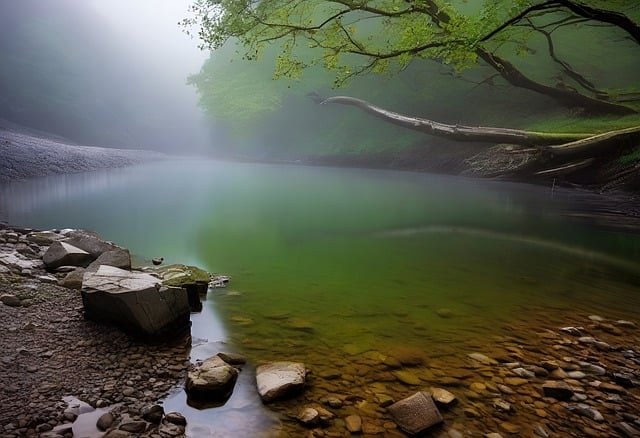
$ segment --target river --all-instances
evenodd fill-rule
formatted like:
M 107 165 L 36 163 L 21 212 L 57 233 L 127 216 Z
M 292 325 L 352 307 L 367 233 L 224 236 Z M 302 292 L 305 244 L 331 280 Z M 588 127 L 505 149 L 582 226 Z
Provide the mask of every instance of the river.
M 318 374 L 328 367 L 342 369 L 352 356 L 388 351 L 400 346 L 425 350 L 429 356 L 462 360 L 468 352 L 482 348 L 489 352 L 492 337 L 505 335 L 515 326 L 561 324 L 565 313 L 600 314 L 609 318 L 640 320 L 640 235 L 602 227 L 567 214 L 581 200 L 558 189 L 406 172 L 183 160 L 78 174 L 47 177 L 0 185 L 0 218 L 14 224 L 39 228 L 82 228 L 96 231 L 106 238 L 129 248 L 141 263 L 162 255 L 167 263 L 190 263 L 233 278 L 228 288 L 210 291 L 202 313 L 193 316 L 193 359 L 203 358 L 225 348 L 245 354 L 250 360 L 231 399 L 224 407 L 202 410 L 188 407 L 180 390 L 165 402 L 168 408 L 183 411 L 190 420 L 191 436 L 234 436 L 240 429 L 250 436 L 261 436 L 281 427 L 277 408 L 265 409 L 255 394 L 251 372 L 256 363 L 266 360 L 301 360 Z

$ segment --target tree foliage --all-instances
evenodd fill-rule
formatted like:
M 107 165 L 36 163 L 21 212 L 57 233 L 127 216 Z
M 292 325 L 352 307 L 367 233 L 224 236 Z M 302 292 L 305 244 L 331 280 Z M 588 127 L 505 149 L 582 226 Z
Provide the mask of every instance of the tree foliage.
M 584 108 L 592 112 L 626 114 L 637 111 L 628 103 L 637 97 L 624 91 L 601 88 L 586 74 L 564 59 L 557 46 L 564 30 L 568 28 L 590 32 L 596 27 L 605 27 L 608 33 L 606 39 L 621 50 L 637 50 L 640 43 L 640 26 L 636 23 L 640 13 L 640 4 L 635 0 L 487 0 L 469 3 L 432 0 L 197 0 L 192 5 L 193 15 L 182 23 L 188 27 L 196 26 L 203 48 L 218 49 L 231 39 L 238 40 L 244 48 L 244 59 L 257 59 L 266 47 L 278 44 L 279 50 L 275 71 L 275 77 L 299 78 L 304 69 L 318 64 L 335 72 L 335 85 L 341 85 L 357 76 L 372 73 L 392 75 L 423 59 L 435 60 L 459 72 L 481 65 L 488 66 L 507 83 L 552 97 L 565 106 Z M 515 56 L 533 53 L 541 37 L 546 43 L 547 56 L 554 62 L 557 71 L 551 81 L 536 79 L 516 65 Z

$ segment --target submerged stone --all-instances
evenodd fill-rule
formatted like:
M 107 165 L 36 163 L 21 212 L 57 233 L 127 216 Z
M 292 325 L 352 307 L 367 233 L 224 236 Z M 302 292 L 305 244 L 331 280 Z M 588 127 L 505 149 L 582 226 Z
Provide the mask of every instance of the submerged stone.
M 434 402 L 430 394 L 423 392 L 418 392 L 409 397 L 399 401 L 388 407 L 388 409 L 397 425 L 404 431 L 409 434 L 418 434 L 443 421 L 443 419 Z

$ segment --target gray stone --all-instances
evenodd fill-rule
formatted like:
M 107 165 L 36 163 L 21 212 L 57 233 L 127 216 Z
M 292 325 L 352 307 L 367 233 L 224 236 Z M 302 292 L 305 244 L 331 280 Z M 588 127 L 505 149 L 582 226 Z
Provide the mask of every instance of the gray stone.
M 58 283 L 62 286 L 71 289 L 81 290 L 82 286 L 83 277 L 85 272 L 85 268 L 79 267 L 69 273 Z
M 519 368 L 515 368 L 511 371 L 520 377 L 525 378 L 530 378 L 535 377 L 535 373 L 520 367 Z
M 95 321 L 111 323 L 134 335 L 153 338 L 172 337 L 183 334 L 190 325 L 190 310 L 186 292 L 181 288 L 163 286 L 159 279 L 149 274 L 135 273 L 102 264 L 96 272 L 85 272 L 83 277 L 82 296 L 86 317 Z
M 126 270 L 131 270 L 131 257 L 129 251 L 126 249 L 116 249 L 114 250 L 110 250 L 103 253 L 87 267 L 87 271 L 96 271 L 100 265 L 106 265 L 115 267 Z
M 258 392 L 262 400 L 267 403 L 277 399 L 289 396 L 299 391 L 304 387 L 306 374 L 306 369 L 303 363 L 287 362 L 272 362 L 259 365 L 256 371 L 256 380 Z
M 214 356 L 207 359 L 188 373 L 185 385 L 185 389 L 190 397 L 210 401 L 226 401 L 232 394 L 238 375 L 238 371 L 233 367 L 225 362 L 219 356 Z
M 59 240 L 64 237 L 52 231 L 34 231 L 36 232 L 31 232 L 27 234 L 26 239 L 30 242 L 34 243 L 41 246 L 49 246 L 54 242 Z
M 222 360 L 231 365 L 241 365 L 245 364 L 247 360 L 246 357 L 240 354 L 220 352 L 216 355 L 222 359 Z
M 110 242 L 105 241 L 95 233 L 83 230 L 66 230 L 64 233 L 64 242 L 68 243 L 89 253 L 92 257 L 92 259 L 96 259 L 103 253 L 113 250 L 120 250 L 124 249 Z
M 165 417 L 164 421 L 170 423 L 181 426 L 186 426 L 187 422 L 185 417 L 181 414 L 177 412 L 170 412 L 165 415 Z
M 161 421 L 164 414 L 164 410 L 162 406 L 158 405 L 150 405 L 143 408 L 141 412 L 142 418 L 147 421 L 154 424 L 159 424 Z
M 89 264 L 93 258 L 89 253 L 68 243 L 59 241 L 52 243 L 43 256 L 43 260 L 48 269 L 54 269 L 64 265 L 79 266 L 85 266 Z
M 560 331 L 576 337 L 581 337 L 582 335 L 582 331 L 585 328 L 581 327 L 562 327 L 564 328 L 560 328 Z
M 597 422 L 600 422 L 604 421 L 604 418 L 600 412 L 586 404 L 579 404 L 575 405 L 570 405 L 566 406 L 568 410 L 577 414 L 591 419 Z
M 0 296 L 0 301 L 4 304 L 11 307 L 17 307 L 21 306 L 21 301 L 17 296 L 10 294 L 4 294 Z
M 124 431 L 132 433 L 140 433 L 144 432 L 147 428 L 147 423 L 144 421 L 132 421 L 121 424 L 118 428 L 118 429 Z
M 99 417 L 96 423 L 96 427 L 100 430 L 102 431 L 106 431 L 108 429 L 113 425 L 114 421 L 114 417 L 112 413 L 110 412 L 106 412 Z
M 431 396 L 424 392 L 418 392 L 409 397 L 399 401 L 388 407 L 388 409 L 394 420 L 401 429 L 409 434 L 418 434 L 437 424 L 441 423 L 443 419 L 434 402 Z
M 561 381 L 547 381 L 542 386 L 544 397 L 551 397 L 560 400 L 569 400 L 573 396 L 574 392 L 565 382 Z

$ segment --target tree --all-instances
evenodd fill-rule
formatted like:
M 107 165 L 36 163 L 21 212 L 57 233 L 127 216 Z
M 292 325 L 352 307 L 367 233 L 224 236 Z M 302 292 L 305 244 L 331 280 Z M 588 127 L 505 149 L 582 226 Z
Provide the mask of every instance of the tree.
M 192 7 L 193 16 L 183 22 L 187 26 L 196 25 L 203 47 L 217 49 L 231 39 L 237 39 L 243 47 L 245 59 L 258 59 L 265 48 L 279 43 L 275 77 L 299 78 L 309 66 L 319 65 L 336 72 L 335 84 L 339 86 L 359 76 L 374 74 L 393 75 L 422 60 L 436 61 L 450 67 L 451 74 L 459 77 L 467 71 L 482 66 L 493 73 L 477 82 L 487 86 L 498 81 L 551 98 L 562 106 L 590 114 L 626 115 L 638 113 L 637 79 L 631 79 L 624 89 L 610 84 L 599 85 L 589 70 L 578 64 L 561 47 L 567 44 L 567 31 L 600 35 L 594 44 L 632 54 L 638 60 L 640 4 L 634 0 L 487 0 L 473 4 L 434 0 L 196 0 Z M 538 144 L 535 162 L 549 163 L 549 151 L 570 150 L 592 151 L 603 139 L 587 132 L 580 137 L 568 139 L 579 143 L 561 147 L 566 138 L 545 133 L 543 144 Z M 544 66 L 534 68 L 521 61 L 527 55 L 546 51 Z M 326 102 L 353 104 L 370 112 L 372 105 L 340 97 Z M 555 159 L 550 162 L 558 168 L 572 169 L 575 162 L 559 162 Z M 621 133 L 624 138 L 635 135 L 636 131 Z M 615 59 L 609 55 L 601 61 L 610 63 Z

